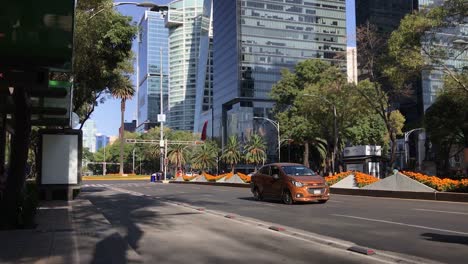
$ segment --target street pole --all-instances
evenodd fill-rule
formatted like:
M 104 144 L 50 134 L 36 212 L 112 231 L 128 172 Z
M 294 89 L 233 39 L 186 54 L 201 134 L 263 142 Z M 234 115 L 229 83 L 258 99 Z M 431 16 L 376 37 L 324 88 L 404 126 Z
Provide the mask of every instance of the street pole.
M 164 134 L 163 130 L 164 124 L 163 117 L 163 73 L 162 66 L 163 68 L 162 51 L 162 47 L 160 47 L 160 112 L 161 116 L 160 125 L 160 171 L 161 173 L 165 171 L 164 168 L 164 150 L 165 146 L 164 141 Z M 163 178 L 164 182 L 166 179 L 166 173 L 164 173 Z
M 106 173 L 106 146 L 104 146 L 104 155 L 103 170 L 103 174 L 105 177 Z
M 135 147 L 133 150 L 133 154 L 132 157 L 133 155 L 133 159 L 132 170 L 133 174 L 135 174 L 135 149 L 136 151 Z
M 268 118 L 264 117 L 252 117 L 255 119 L 263 119 L 269 122 L 277 129 L 277 133 L 278 149 L 278 162 L 280 162 L 281 158 L 281 147 L 280 130 L 280 126 L 279 121 L 274 121 Z
M 408 167 L 409 153 L 409 138 L 410 134 L 416 131 L 423 130 L 425 129 L 423 128 L 416 128 L 404 133 L 405 153 L 405 166 Z M 419 141 L 419 139 L 417 140 Z M 418 143 L 419 146 L 419 142 Z
M 336 108 L 334 104 L 332 104 L 333 108 L 334 118 L 334 144 L 332 160 L 332 171 L 334 175 L 335 173 L 335 161 L 337 150 L 338 139 L 337 132 L 337 115 Z

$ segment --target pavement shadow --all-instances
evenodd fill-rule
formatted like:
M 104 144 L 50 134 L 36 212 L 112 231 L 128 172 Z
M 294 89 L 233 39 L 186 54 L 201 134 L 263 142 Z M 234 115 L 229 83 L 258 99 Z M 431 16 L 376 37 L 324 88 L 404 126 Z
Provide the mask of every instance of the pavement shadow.
M 420 235 L 426 239 L 426 240 L 447 243 L 452 243 L 457 244 L 468 245 L 468 237 L 464 236 L 452 235 L 447 235 L 432 233 L 423 233 L 425 234 Z

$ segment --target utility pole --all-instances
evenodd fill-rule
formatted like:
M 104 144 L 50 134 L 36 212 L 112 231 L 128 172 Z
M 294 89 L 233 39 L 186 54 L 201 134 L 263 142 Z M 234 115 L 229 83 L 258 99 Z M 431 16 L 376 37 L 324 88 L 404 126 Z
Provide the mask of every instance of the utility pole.
M 164 133 L 163 128 L 164 130 L 164 125 L 165 117 L 163 113 L 163 73 L 162 66 L 163 68 L 162 51 L 162 47 L 160 47 L 160 114 L 158 117 L 160 124 L 160 172 L 163 173 L 164 171 L 164 150 L 165 146 L 164 139 Z M 164 172 L 163 179 L 164 180 L 166 180 L 166 175 Z

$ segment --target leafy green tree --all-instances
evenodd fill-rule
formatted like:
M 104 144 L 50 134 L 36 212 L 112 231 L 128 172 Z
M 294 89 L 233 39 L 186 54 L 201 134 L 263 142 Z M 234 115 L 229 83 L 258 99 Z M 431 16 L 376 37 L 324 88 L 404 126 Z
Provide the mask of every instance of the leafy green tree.
M 303 161 L 305 166 L 309 166 L 309 147 L 312 142 L 312 147 L 317 147 L 320 153 L 321 144 L 314 144 L 322 141 L 317 139 L 321 139 L 318 124 L 309 122 L 308 116 L 304 112 L 304 105 L 296 102 L 299 97 L 303 96 L 303 91 L 306 86 L 317 83 L 324 77 L 321 73 L 330 67 L 330 65 L 320 60 L 306 60 L 297 64 L 293 73 L 286 69 L 282 71 L 282 78 L 278 83 L 273 86 L 270 96 L 275 102 L 273 111 L 277 119 L 281 124 L 281 134 L 285 137 L 290 139 L 299 144 L 304 146 Z
M 428 108 L 426 112 L 424 125 L 430 139 L 437 151 L 436 160 L 437 166 L 441 174 L 447 174 L 449 169 L 449 160 L 452 154 L 451 152 L 452 148 L 460 146 L 460 151 L 464 148 L 468 148 L 468 94 L 458 88 L 458 84 L 453 78 L 447 77 L 444 84 L 445 89 L 437 97 L 434 103 Z M 466 77 L 460 76 L 460 78 L 467 78 Z
M 241 159 L 241 146 L 236 136 L 230 136 L 227 143 L 221 156 L 221 160 L 222 160 L 231 166 L 231 172 L 234 173 L 235 167 L 235 165 L 239 163 Z
M 123 87 L 127 85 L 127 81 L 125 75 L 131 72 L 131 65 L 127 62 L 132 56 L 131 49 L 133 40 L 136 34 L 137 30 L 136 26 L 131 25 L 131 17 L 127 17 L 122 15 L 114 9 L 112 0 L 79 0 L 76 5 L 74 39 L 74 54 L 73 77 L 74 81 L 73 110 L 79 115 L 82 125 L 87 120 L 98 104 L 104 102 L 104 95 L 108 92 L 108 88 Z
M 422 10 L 406 16 L 400 23 L 399 28 L 392 33 L 389 42 L 389 54 L 397 64 L 387 68 L 385 73 L 396 83 L 401 85 L 405 82 L 413 78 L 420 75 L 422 70 L 440 69 L 456 83 L 458 88 L 468 92 L 468 84 L 457 78 L 457 72 L 445 62 L 449 59 L 457 58 L 467 50 L 466 44 L 459 47 L 457 42 L 458 34 L 439 34 L 445 30 L 460 30 L 460 25 L 466 22 L 466 17 L 468 17 L 468 6 L 465 0 L 446 0 L 442 6 L 432 8 L 429 10 Z M 445 45 L 440 45 L 441 41 Z
M 258 164 L 265 161 L 266 159 L 266 146 L 264 141 L 260 135 L 256 134 L 252 134 L 246 143 L 244 147 L 245 155 L 245 161 L 249 164 L 255 164 L 255 170 L 257 170 L 257 168 Z
M 217 158 L 218 156 L 219 148 L 216 143 L 217 142 L 211 141 L 205 141 L 205 143 L 201 145 L 198 146 L 194 151 L 192 158 L 192 168 L 202 170 L 203 173 L 208 169 L 216 167 Z

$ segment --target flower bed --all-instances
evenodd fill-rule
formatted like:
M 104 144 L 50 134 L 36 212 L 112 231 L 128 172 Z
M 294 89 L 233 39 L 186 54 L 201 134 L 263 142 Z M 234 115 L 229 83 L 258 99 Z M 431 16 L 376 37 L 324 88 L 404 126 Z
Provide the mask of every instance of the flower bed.
M 182 176 L 185 182 L 186 181 L 190 181 L 196 178 L 198 175 L 190 176 L 184 175 Z
M 250 183 L 251 181 L 251 176 L 238 172 L 237 175 L 246 183 Z
M 442 179 L 438 177 L 434 176 L 430 176 L 420 173 L 405 171 L 401 171 L 401 173 L 411 178 L 439 191 L 450 192 L 468 192 L 468 179 L 457 180 L 447 179 Z
M 347 171 L 346 172 L 342 172 L 335 175 L 324 177 L 326 182 L 330 186 L 340 181 L 351 174 L 351 172 Z
M 373 183 L 379 181 L 379 179 L 375 177 L 374 176 L 359 172 L 354 172 L 354 178 L 356 183 L 359 188 L 361 188 L 365 186 Z
M 217 176 L 208 174 L 209 173 L 204 173 L 205 178 L 209 181 L 211 182 L 215 182 L 223 178 L 228 176 L 232 176 L 232 173 L 228 173 L 222 174 Z

